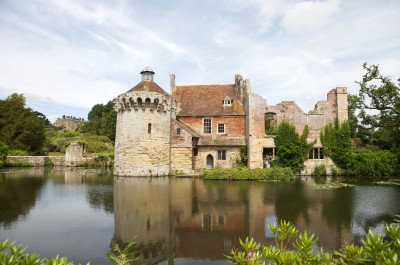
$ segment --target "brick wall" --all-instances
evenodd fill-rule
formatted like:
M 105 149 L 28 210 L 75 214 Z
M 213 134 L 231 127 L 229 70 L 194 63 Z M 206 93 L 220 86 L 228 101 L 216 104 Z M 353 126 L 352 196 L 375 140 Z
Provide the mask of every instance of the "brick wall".
M 212 128 L 211 135 L 215 137 L 223 136 L 234 137 L 244 137 L 246 128 L 246 120 L 245 116 L 225 116 L 221 117 L 179 117 L 179 121 L 183 122 L 189 126 L 201 135 L 209 135 L 203 133 L 203 118 L 211 118 Z M 224 123 L 226 132 L 225 134 L 218 134 L 218 123 Z

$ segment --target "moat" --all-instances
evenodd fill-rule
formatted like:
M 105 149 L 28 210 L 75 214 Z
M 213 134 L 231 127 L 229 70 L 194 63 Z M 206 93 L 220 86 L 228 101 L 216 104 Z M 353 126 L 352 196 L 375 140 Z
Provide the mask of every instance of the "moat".
M 238 238 L 249 236 L 262 243 L 271 242 L 273 236 L 266 226 L 282 219 L 291 221 L 301 230 L 306 230 L 319 236 L 319 247 L 329 250 L 337 249 L 347 243 L 359 243 L 368 228 L 382 233 L 385 222 L 393 221 L 394 216 L 400 214 L 400 186 L 360 185 L 335 189 L 315 189 L 313 178 L 305 178 L 290 182 L 225 182 L 186 178 L 135 178 L 113 177 L 111 173 L 95 169 L 28 168 L 24 169 L 4 169 L 0 171 L 0 240 L 10 239 L 28 247 L 28 251 L 38 253 L 42 256 L 68 256 L 71 261 L 83 263 L 89 261 L 93 264 L 111 264 L 106 256 L 114 242 L 127 242 L 135 237 L 147 264 L 226 264 L 223 254 L 238 243 Z

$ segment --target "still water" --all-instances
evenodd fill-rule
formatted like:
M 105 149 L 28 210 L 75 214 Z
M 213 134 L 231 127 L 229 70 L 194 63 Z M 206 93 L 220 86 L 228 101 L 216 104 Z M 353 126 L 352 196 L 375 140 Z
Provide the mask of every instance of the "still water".
M 384 223 L 392 221 L 395 215 L 400 213 L 400 186 L 358 186 L 327 190 L 314 189 L 314 179 L 308 178 L 292 182 L 269 183 L 263 182 L 225 182 L 186 178 L 115 178 L 110 174 L 98 170 L 37 168 L 33 169 L 3 169 L 0 173 L 0 240 L 10 239 L 29 247 L 27 251 L 38 253 L 42 256 L 68 256 L 71 261 L 83 263 L 89 261 L 93 264 L 110 264 L 106 256 L 114 242 L 123 243 L 135 238 L 145 258 L 146 264 L 225 264 L 223 253 L 238 245 L 238 238 L 249 236 L 262 243 L 271 242 L 272 236 L 267 225 L 283 219 L 292 221 L 301 230 L 306 229 L 319 237 L 319 247 L 329 250 L 338 249 L 346 243 L 359 243 L 368 228 L 378 233 L 383 231 Z

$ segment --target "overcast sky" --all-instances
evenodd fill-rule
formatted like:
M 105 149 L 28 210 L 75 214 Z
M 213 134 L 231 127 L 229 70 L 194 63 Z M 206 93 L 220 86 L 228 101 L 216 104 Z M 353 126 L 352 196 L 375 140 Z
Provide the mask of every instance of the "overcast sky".
M 363 72 L 362 63 L 379 64 L 382 72 L 396 81 L 400 74 L 400 0 L 330 0 L 312 1 L 278 0 L 189 0 L 164 1 L 148 0 L 143 1 L 33 0 L 0 0 L 0 98 L 4 99 L 12 93 L 23 93 L 26 97 L 28 106 L 43 113 L 52 121 L 65 114 L 87 119 L 87 113 L 94 104 L 107 102 L 140 82 L 140 70 L 149 65 L 155 72 L 155 81 L 169 93 L 169 74 L 176 74 L 176 85 L 205 84 L 232 84 L 236 73 L 251 81 L 252 91 L 263 96 L 271 106 L 285 100 L 294 100 L 306 112 L 312 109 L 317 101 L 325 99 L 328 91 L 338 86 L 348 87 L 350 94 L 359 90 L 355 82 L 360 80 Z

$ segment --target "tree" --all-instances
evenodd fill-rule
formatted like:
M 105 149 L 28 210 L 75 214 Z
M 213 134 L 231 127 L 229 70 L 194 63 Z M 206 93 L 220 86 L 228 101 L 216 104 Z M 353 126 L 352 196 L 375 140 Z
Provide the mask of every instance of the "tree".
M 369 132 L 369 143 L 377 146 L 383 149 L 391 150 L 394 152 L 399 152 L 400 148 L 400 88 L 393 83 L 390 78 L 380 74 L 379 67 L 378 65 L 371 65 L 369 66 L 364 62 L 363 67 L 366 71 L 361 81 L 356 83 L 360 86 L 358 95 L 356 99 L 356 104 L 359 110 L 360 110 L 358 116 L 361 120 L 360 127 Z M 398 80 L 400 86 L 400 77 Z
M 42 154 L 45 140 L 45 136 L 43 123 L 39 119 L 33 110 L 25 107 L 25 97 L 21 94 L 14 93 L 4 100 L 0 100 L 0 140 L 9 146 L 10 150 L 24 150 L 32 154 Z
M 4 166 L 8 152 L 8 146 L 1 142 L 0 143 L 0 168 L 2 168 Z
M 91 133 L 93 134 L 107 136 L 110 140 L 115 141 L 116 119 L 116 113 L 113 108 L 113 104 L 110 100 L 106 105 L 98 104 L 94 105 L 88 115 L 88 122 L 82 125 L 79 130 L 85 133 Z
M 321 142 L 324 147 L 324 151 L 325 155 L 331 157 L 335 164 L 340 168 L 345 170 L 351 167 L 351 145 L 350 130 L 350 126 L 348 120 L 340 124 L 336 118 L 333 123 L 327 124 L 321 132 L 320 135 Z
M 305 126 L 301 137 L 297 134 L 294 126 L 284 122 L 279 125 L 276 132 L 275 143 L 277 150 L 276 155 L 276 159 L 275 164 L 284 167 L 289 167 L 295 172 L 300 173 L 304 168 L 304 161 L 308 158 L 308 154 L 312 147 L 314 143 L 308 144 L 307 139 L 309 132 L 308 126 Z

